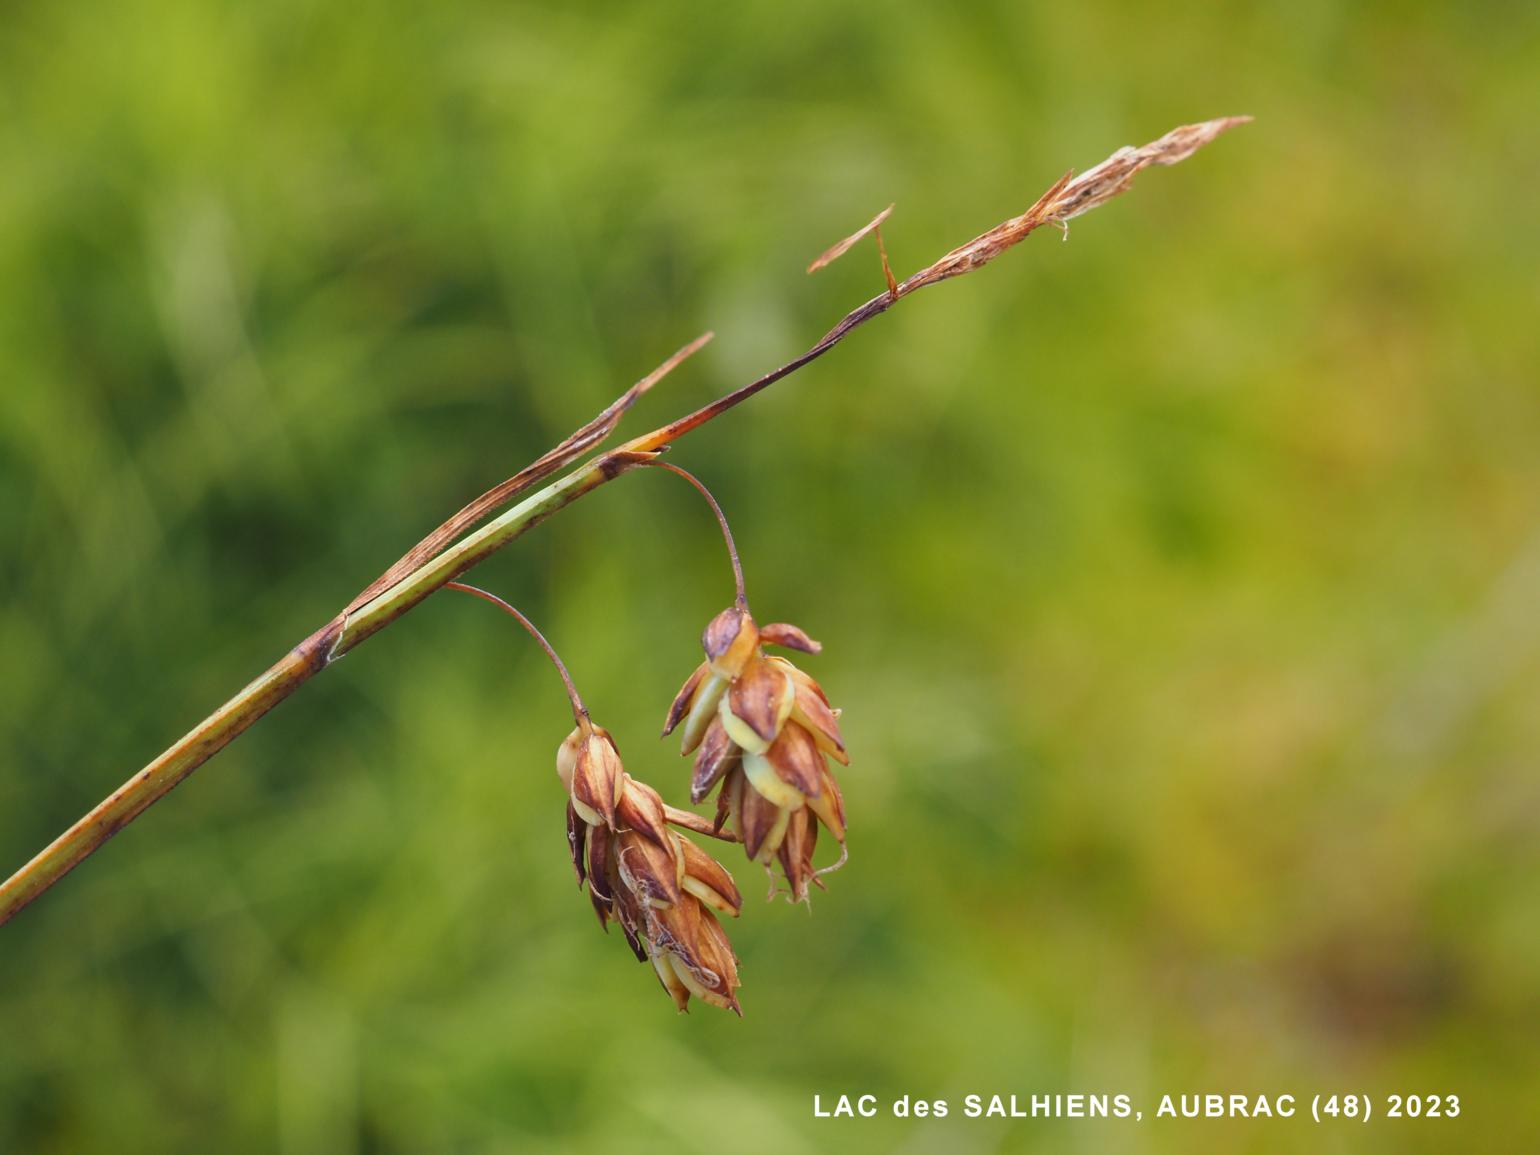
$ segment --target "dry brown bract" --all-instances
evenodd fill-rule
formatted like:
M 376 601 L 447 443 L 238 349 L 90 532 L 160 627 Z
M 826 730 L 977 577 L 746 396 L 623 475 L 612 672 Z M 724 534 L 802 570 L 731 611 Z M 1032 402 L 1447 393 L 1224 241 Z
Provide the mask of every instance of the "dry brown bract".
M 1127 190 L 1138 172 L 1151 165 L 1173 165 L 1185 159 L 1229 129 L 1248 122 L 1251 117 L 1229 117 L 1176 128 L 1155 141 L 1138 148 L 1124 146 L 1106 160 L 1076 177 L 1069 172 L 1048 189 L 1026 212 L 999 225 L 951 252 L 906 280 L 896 289 L 899 296 L 932 283 L 968 272 L 991 261 L 1045 224 L 1062 224 L 1097 207 Z
M 828 265 L 841 256 L 865 236 L 877 229 L 894 210 L 895 205 L 891 204 L 865 225 L 829 248 L 808 265 L 807 272 L 810 274 Z

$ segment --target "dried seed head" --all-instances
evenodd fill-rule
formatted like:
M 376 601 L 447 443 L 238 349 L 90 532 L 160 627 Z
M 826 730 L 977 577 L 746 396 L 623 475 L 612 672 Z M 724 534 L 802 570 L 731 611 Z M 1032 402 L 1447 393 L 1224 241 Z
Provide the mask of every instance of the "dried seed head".
M 784 658 L 765 656 L 762 643 L 816 654 L 822 647 L 798 627 L 781 622 L 757 628 L 746 610 L 737 605 L 716 616 L 702 636 L 708 660 L 689 677 L 670 710 L 665 733 L 683 724 L 683 753 L 697 750 L 691 784 L 691 801 L 703 802 L 720 782 L 715 829 L 731 821 L 750 859 L 768 865 L 778 858 L 794 901 L 805 899 L 816 874 L 811 860 L 820 821 L 843 847 L 846 827 L 842 799 L 825 757 L 848 765 L 848 757 L 836 714 L 817 682 Z
M 594 725 L 566 669 L 553 648 L 523 614 L 494 595 L 457 583 L 450 584 L 498 605 L 520 621 L 543 648 L 563 678 L 577 724 L 557 748 L 556 769 L 567 793 L 566 834 L 569 854 L 580 886 L 588 885 L 590 902 L 603 929 L 615 919 L 638 960 L 651 960 L 667 991 L 683 1011 L 691 995 L 738 1012 L 736 959 L 712 910 L 737 915 L 742 898 L 725 868 L 669 828 L 670 820 L 699 828 L 702 821 L 683 811 L 669 811 L 656 791 L 626 774 L 616 745 L 607 731 Z M 674 727 L 707 678 L 704 666 L 682 693 L 668 724 Z M 751 622 L 738 628 L 754 651 L 757 634 Z
M 558 751 L 558 771 L 571 792 L 567 812 L 567 844 L 580 883 L 588 886 L 591 903 L 603 927 L 616 920 L 638 959 L 651 961 L 665 989 L 683 1011 L 692 996 L 739 1013 L 737 961 L 713 910 L 736 917 L 742 898 L 728 871 L 701 849 L 668 827 L 669 811 L 655 790 L 626 773 L 607 731 L 583 721 Z M 676 811 L 676 821 L 687 817 Z

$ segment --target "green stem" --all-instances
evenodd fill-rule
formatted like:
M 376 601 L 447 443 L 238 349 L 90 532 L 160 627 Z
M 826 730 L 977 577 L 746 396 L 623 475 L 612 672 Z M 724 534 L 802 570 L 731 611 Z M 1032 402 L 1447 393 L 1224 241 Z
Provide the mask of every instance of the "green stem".
M 9 920 L 146 809 L 325 666 L 316 649 L 307 652 L 304 647 L 297 647 L 79 820 L 0 887 L 0 925 Z
M 0 887 L 0 926 L 8 921 L 155 802 L 333 660 L 357 646 L 450 581 L 568 504 L 652 456 L 619 451 L 602 456 L 531 495 L 350 614 L 344 614 L 306 639 L 78 821 Z
M 331 658 L 342 656 L 414 607 L 438 589 L 470 569 L 536 525 L 590 491 L 653 456 L 616 451 L 600 457 L 531 495 L 450 547 L 382 593 L 345 616 Z

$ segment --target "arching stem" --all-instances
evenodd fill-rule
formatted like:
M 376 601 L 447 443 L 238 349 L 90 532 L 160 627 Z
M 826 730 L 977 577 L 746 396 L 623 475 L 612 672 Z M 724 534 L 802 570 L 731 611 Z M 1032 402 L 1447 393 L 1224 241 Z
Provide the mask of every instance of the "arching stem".
M 903 281 L 889 284 L 882 294 L 853 309 L 808 350 L 775 369 L 692 412 L 595 457 L 533 493 L 528 491 L 607 439 L 624 411 L 659 378 L 703 345 L 709 334 L 686 346 L 590 422 L 523 471 L 476 499 L 423 540 L 330 620 L 86 814 L 0 885 L 0 924 L 4 924 L 307 680 L 481 561 L 582 496 L 652 459 L 679 439 L 828 352 L 854 330 L 883 313 L 916 290 L 981 268 L 1043 225 L 1061 225 L 1123 193 L 1142 168 L 1174 165 L 1249 117 L 1230 117 L 1180 127 L 1139 148 L 1124 148 L 1078 176 L 1064 175 L 1025 212 L 974 238 Z M 741 570 L 732 550 L 740 601 L 744 598 Z M 529 493 L 508 509 L 503 505 Z

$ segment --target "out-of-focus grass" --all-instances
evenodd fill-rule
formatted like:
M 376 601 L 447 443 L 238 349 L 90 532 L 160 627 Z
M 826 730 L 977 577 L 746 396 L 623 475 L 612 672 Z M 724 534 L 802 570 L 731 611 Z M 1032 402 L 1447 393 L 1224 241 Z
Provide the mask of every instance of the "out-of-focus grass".
M 806 259 L 895 198 L 887 243 L 901 274 L 1025 205 L 1060 172 L 1200 117 L 1249 111 L 1258 122 L 1076 225 L 1068 246 L 1042 235 L 981 274 L 919 296 L 819 364 L 678 447 L 733 515 L 760 612 L 800 622 L 828 645 L 811 667 L 847 713 L 852 860 L 812 910 L 754 905 L 735 927 L 748 1017 L 675 1016 L 649 974 L 596 932 L 566 862 L 553 752 L 565 729 L 560 688 L 526 639 L 471 599 L 437 598 L 304 690 L 0 935 L 0 1151 L 562 1151 L 1320 1149 L 1314 1126 L 961 1122 L 954 1101 L 969 1091 L 1173 1091 L 1459 1092 L 1461 1120 L 1355 1128 L 1353 1150 L 1513 1149 L 1534 1142 L 1540 819 L 1540 391 L 1536 391 L 1535 12 L 1515 6 L 1281 4 L 1177 13 L 1146 5 L 766 6 L 254 5 L 137 2 L 11 8 L 0 36 L 0 750 L 0 845 L 8 871 L 340 604 L 446 512 L 544 449 L 682 341 L 711 326 L 719 340 L 639 407 L 638 430 L 784 359 L 880 283 L 869 251 L 805 281 Z M 638 773 L 681 801 L 687 769 L 653 730 L 731 586 L 706 510 L 676 481 L 632 476 L 543 527 L 477 573 L 543 624 Z M 813 1092 L 953 1097 L 948 1123 L 814 1122 Z

